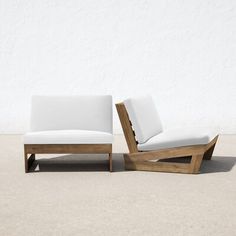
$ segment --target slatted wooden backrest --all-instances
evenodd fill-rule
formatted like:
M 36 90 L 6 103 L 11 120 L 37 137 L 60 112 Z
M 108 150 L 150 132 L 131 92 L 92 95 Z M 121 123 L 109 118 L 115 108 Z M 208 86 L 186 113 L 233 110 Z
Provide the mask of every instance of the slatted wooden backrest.
M 132 128 L 132 124 L 130 120 L 126 109 L 124 103 L 120 103 L 116 104 L 116 107 L 119 117 L 122 127 L 126 140 L 129 150 L 130 153 L 133 153 L 138 152 L 137 143 L 135 138 L 135 134 Z

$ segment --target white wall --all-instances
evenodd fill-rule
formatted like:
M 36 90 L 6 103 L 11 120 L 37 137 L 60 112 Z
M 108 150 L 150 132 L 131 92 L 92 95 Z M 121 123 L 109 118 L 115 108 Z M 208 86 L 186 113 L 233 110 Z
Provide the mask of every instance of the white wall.
M 149 0 L 15 0 L 0 0 L 0 133 L 22 133 L 27 129 L 29 121 L 29 106 L 31 94 L 113 94 L 115 103 L 129 96 L 144 94 L 153 94 L 165 127 L 172 127 L 186 124 L 201 125 L 219 125 L 221 133 L 236 133 L 236 1 L 232 0 Z M 120 128 L 115 110 L 115 123 L 114 127 L 117 132 Z

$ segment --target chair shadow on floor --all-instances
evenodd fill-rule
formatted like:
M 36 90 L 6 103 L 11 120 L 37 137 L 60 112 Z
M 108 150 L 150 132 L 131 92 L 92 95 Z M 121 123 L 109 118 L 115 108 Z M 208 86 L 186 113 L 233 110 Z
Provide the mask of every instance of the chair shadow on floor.
M 72 172 L 87 171 L 85 172 L 94 171 L 109 171 L 108 159 L 108 155 L 104 154 L 80 154 L 76 155 L 67 155 L 59 156 L 51 158 L 39 158 L 38 160 L 36 155 L 36 159 L 30 169 L 30 172 Z M 117 172 L 124 171 L 124 167 L 123 154 L 113 154 L 112 159 L 113 157 L 113 172 Z
M 31 167 L 30 172 L 66 172 L 89 171 L 109 171 L 108 166 L 108 156 L 100 154 L 91 155 L 87 154 L 81 154 L 79 155 L 67 155 L 50 158 L 41 158 L 35 161 Z M 221 172 L 227 172 L 231 171 L 234 166 L 236 162 L 236 157 L 228 156 L 213 156 L 211 161 L 204 160 L 200 170 L 200 174 L 214 173 Z M 113 172 L 120 172 L 125 171 L 124 165 L 123 154 L 119 153 L 115 153 L 117 154 L 113 154 Z M 176 158 L 171 160 L 174 162 L 181 163 L 185 163 L 189 162 L 189 158 Z M 170 161 L 170 159 L 167 160 Z
M 213 156 L 211 160 L 203 160 L 200 170 L 200 174 L 214 173 L 221 172 L 227 172 L 231 171 L 234 166 L 236 162 L 236 157 L 228 156 Z M 191 157 L 182 158 L 184 157 L 180 158 L 167 159 L 166 161 L 171 162 L 184 163 L 190 163 L 191 159 Z M 165 161 L 165 160 L 161 160 L 164 161 Z
M 222 172 L 230 172 L 233 168 L 236 163 L 236 157 L 230 156 L 214 156 L 213 155 L 212 160 L 208 161 L 207 160 L 203 161 L 201 168 L 201 174 L 213 173 Z

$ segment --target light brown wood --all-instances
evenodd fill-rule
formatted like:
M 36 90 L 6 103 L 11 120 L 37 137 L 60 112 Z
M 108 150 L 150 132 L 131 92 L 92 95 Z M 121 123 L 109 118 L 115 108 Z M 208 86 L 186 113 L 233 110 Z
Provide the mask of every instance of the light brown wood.
M 27 153 L 49 154 L 52 153 L 70 153 L 75 154 L 82 153 L 80 154 L 87 153 L 110 153 L 112 148 L 112 144 L 25 144 L 25 149 Z
M 202 162 L 203 157 L 203 153 L 198 155 L 193 155 L 191 159 L 190 169 L 190 173 L 195 174 L 199 173 L 201 164 Z
M 138 150 L 134 132 L 127 112 L 124 103 L 117 103 L 116 106 L 117 110 L 123 130 L 129 150 L 129 154 L 124 154 L 125 166 L 126 170 L 133 170 L 156 171 L 168 172 L 181 173 L 189 173 L 194 174 L 199 173 L 201 165 L 203 158 L 210 160 L 216 144 L 218 137 L 218 135 L 206 145 L 196 145 L 165 149 L 158 150 L 154 151 L 140 151 Z M 191 162 L 186 164 L 185 163 L 163 162 L 157 160 L 177 158 L 181 158 L 182 157 L 191 157 Z
M 211 160 L 212 156 L 212 155 L 214 151 L 215 146 L 218 139 L 218 135 L 207 145 L 206 150 L 203 157 L 204 160 Z
M 104 154 L 109 154 L 109 170 L 112 171 L 112 144 L 26 144 L 24 145 L 25 161 L 25 172 L 27 173 L 35 159 L 35 155 L 38 154 Z M 28 159 L 28 154 L 32 154 L 31 155 Z
M 122 127 L 125 137 L 129 150 L 130 153 L 137 152 L 138 152 L 137 143 L 136 139 L 135 138 L 134 132 L 132 128 L 131 122 L 130 120 L 124 104 L 125 103 L 119 103 L 115 105 L 119 116 Z
M 128 170 L 150 171 L 166 172 L 181 173 L 189 173 L 189 170 L 190 164 L 180 163 L 160 162 L 150 162 L 146 161 L 142 162 L 133 162 L 125 161 L 125 168 Z
M 165 149 L 154 151 L 141 152 L 125 154 L 124 155 L 126 169 L 131 170 L 159 171 L 178 173 L 188 173 L 195 174 L 199 173 L 202 161 L 205 155 L 212 155 L 213 150 L 217 140 L 217 138 L 213 138 L 214 142 L 210 142 L 211 146 L 207 144 L 208 145 L 197 145 L 177 148 Z M 153 162 L 153 160 L 158 160 L 186 157 L 191 155 L 191 162 L 188 164 L 168 162 Z

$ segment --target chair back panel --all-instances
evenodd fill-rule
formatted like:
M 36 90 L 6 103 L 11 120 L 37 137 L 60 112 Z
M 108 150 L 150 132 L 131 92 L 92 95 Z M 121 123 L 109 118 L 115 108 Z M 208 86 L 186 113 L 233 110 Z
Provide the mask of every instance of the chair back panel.
M 73 129 L 86 130 L 99 131 L 112 133 L 112 97 L 109 95 L 104 95 L 100 96 L 99 95 L 95 96 L 32 96 L 31 113 L 31 131 L 59 130 L 69 130 Z
M 116 106 L 119 117 L 122 127 L 125 137 L 129 150 L 130 153 L 133 153 L 138 152 L 136 139 L 135 138 L 135 134 L 132 128 L 132 125 L 125 107 L 124 103 L 117 103 Z
M 133 128 L 136 134 L 136 138 L 139 143 L 144 143 L 149 139 L 154 136 L 162 132 L 163 130 L 160 118 L 156 109 L 155 104 L 151 96 L 144 96 L 142 97 L 135 97 L 127 99 L 124 102 L 127 112 L 132 123 Z

